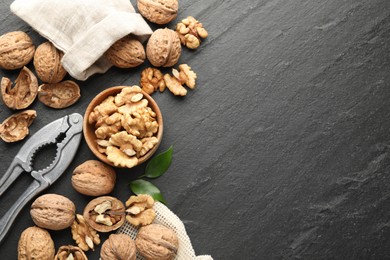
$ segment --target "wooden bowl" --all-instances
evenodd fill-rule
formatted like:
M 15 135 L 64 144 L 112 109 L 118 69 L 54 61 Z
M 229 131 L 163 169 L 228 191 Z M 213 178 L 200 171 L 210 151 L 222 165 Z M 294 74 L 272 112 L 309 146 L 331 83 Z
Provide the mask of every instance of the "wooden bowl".
M 116 96 L 125 87 L 130 87 L 128 86 L 117 86 L 106 89 L 97 95 L 90 103 L 87 108 L 85 112 L 83 123 L 83 133 L 87 144 L 94 155 L 100 160 L 109 165 L 116 167 L 112 162 L 108 160 L 106 155 L 98 151 L 97 138 L 95 134 L 96 129 L 94 124 L 89 124 L 88 121 L 89 114 L 93 111 L 96 106 L 100 104 L 109 96 Z M 156 119 L 159 126 L 157 134 L 158 143 L 147 153 L 143 156 L 138 159 L 138 165 L 139 165 L 148 160 L 156 151 L 160 145 L 163 133 L 163 120 L 161 112 L 157 104 L 154 100 L 150 95 L 143 91 L 141 92 L 148 101 L 148 105 L 156 114 Z

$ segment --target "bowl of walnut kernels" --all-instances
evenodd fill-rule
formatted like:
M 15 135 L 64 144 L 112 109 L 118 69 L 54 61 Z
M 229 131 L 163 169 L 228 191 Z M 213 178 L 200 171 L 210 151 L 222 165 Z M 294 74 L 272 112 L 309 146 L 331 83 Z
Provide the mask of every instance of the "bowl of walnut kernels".
M 112 166 L 122 168 L 131 168 L 140 164 L 148 160 L 155 152 L 161 142 L 163 131 L 163 120 L 161 112 L 157 104 L 149 94 L 145 93 L 139 86 L 117 86 L 106 89 L 97 95 L 89 104 L 84 115 L 83 132 L 86 142 L 93 154 L 102 161 Z

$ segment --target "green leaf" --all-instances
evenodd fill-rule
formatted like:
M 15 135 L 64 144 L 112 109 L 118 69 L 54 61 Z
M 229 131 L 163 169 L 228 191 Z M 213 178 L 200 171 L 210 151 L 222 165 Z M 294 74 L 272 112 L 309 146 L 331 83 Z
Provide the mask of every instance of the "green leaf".
M 150 178 L 155 178 L 159 177 L 165 173 L 168 169 L 170 167 L 172 160 L 173 146 L 170 146 L 166 151 L 159 154 L 151 159 L 148 163 L 146 167 L 145 173 L 143 176 Z
M 135 195 L 146 194 L 152 196 L 155 201 L 159 201 L 165 204 L 166 204 L 166 202 L 161 193 L 159 189 L 154 185 L 148 181 L 142 179 L 138 179 L 136 180 L 135 180 L 130 183 L 130 187 L 133 193 L 137 194 Z

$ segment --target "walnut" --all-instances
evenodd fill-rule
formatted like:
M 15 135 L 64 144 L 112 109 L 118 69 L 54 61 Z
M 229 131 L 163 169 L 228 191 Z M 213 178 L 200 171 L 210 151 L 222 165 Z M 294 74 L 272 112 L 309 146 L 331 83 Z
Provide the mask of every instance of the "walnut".
M 127 200 L 125 204 L 127 209 L 126 210 L 127 215 L 126 216 L 126 220 L 131 224 L 135 226 L 142 226 L 151 224 L 156 217 L 156 213 L 153 208 L 154 203 L 154 199 L 149 195 L 145 194 L 141 194 L 137 196 L 132 196 Z
M 54 242 L 51 237 L 48 231 L 38 227 L 34 226 L 28 228 L 23 231 L 19 239 L 18 246 L 18 259 L 21 260 L 39 259 L 42 260 L 53 260 L 55 253 L 55 249 Z
M 61 246 L 58 251 L 54 259 L 55 260 L 86 260 L 88 259 L 84 252 L 80 248 L 76 246 L 69 245 L 67 246 Z
M 140 228 L 135 241 L 138 252 L 147 259 L 156 259 L 167 260 L 174 259 L 177 253 L 179 242 L 176 233 L 172 230 L 162 225 L 158 224 L 149 224 L 151 225 L 144 226 Z
M 91 112 L 88 118 L 89 125 L 94 123 L 97 122 L 98 119 L 103 117 L 107 115 L 110 115 L 117 111 L 118 108 L 114 102 L 114 97 L 112 96 L 110 96 L 103 100 L 101 104 L 100 104 L 94 108 L 93 112 Z
M 162 24 L 166 24 L 175 19 L 177 15 L 178 11 L 178 0 L 138 0 L 137 5 L 139 13 L 148 20 L 154 23 L 162 25 Z
M 52 108 L 59 109 L 66 108 L 72 105 L 79 100 L 80 96 L 80 89 L 77 83 L 73 81 L 69 80 L 58 83 L 50 84 L 44 84 L 38 87 L 38 99 L 44 104 Z
M 142 64 L 146 57 L 144 48 L 141 42 L 131 35 L 127 35 L 116 42 L 105 52 L 105 57 L 115 66 L 121 68 L 131 68 L 136 67 Z
M 53 230 L 61 230 L 71 226 L 74 220 L 76 208 L 73 202 L 67 198 L 61 195 L 55 194 L 44 194 L 39 197 L 32 203 L 30 212 L 32 219 L 37 226 L 48 229 Z
M 71 226 L 72 237 L 75 241 L 78 246 L 84 251 L 88 251 L 90 249 L 94 250 L 94 245 L 99 245 L 101 241 L 100 240 L 99 236 L 95 230 L 88 224 L 82 215 L 78 214 L 77 214 L 74 221 Z
M 191 89 L 194 89 L 196 85 L 197 74 L 196 73 L 192 71 L 191 67 L 186 64 L 182 64 L 180 65 L 179 66 L 179 71 L 175 69 L 172 69 L 172 73 L 176 79 L 177 78 L 179 80 L 181 84 L 184 84 Z
M 124 259 L 129 260 L 136 260 L 136 248 L 135 243 L 130 236 L 123 234 L 111 234 L 107 240 L 103 243 L 100 254 L 101 260 L 120 260 Z
M 109 125 L 105 123 L 98 127 L 95 132 L 97 138 L 101 139 L 105 139 L 118 132 L 121 128 L 122 127 L 121 122 L 116 122 L 115 124 Z
M 176 25 L 176 31 L 179 37 L 182 44 L 191 49 L 195 49 L 199 47 L 201 42 L 201 39 L 204 39 L 208 37 L 208 33 L 203 27 L 202 23 L 201 23 L 193 17 L 191 16 L 190 16 L 185 19 L 184 19 Z
M 96 160 L 88 160 L 76 167 L 73 172 L 71 180 L 74 189 L 82 194 L 90 196 L 99 196 L 109 194 L 114 188 L 116 181 L 116 175 L 115 171 L 112 167 L 101 162 Z
M 125 219 L 124 212 L 125 212 L 125 208 L 122 202 L 117 199 L 113 197 L 107 196 L 103 196 L 94 199 L 88 203 L 84 210 L 83 216 L 89 225 L 96 230 L 100 232 L 109 232 L 117 229 L 124 223 Z
M 0 138 L 4 141 L 9 143 L 19 141 L 24 139 L 29 133 L 29 127 L 35 119 L 37 115 L 35 110 L 26 110 L 19 113 L 12 115 L 6 119 L 4 121 L 0 126 Z
M 170 29 L 167 28 L 163 29 L 159 29 L 155 30 L 149 39 L 146 49 L 146 54 L 148 59 L 153 66 L 158 67 L 162 66 L 165 67 L 170 67 L 176 64 L 180 58 L 181 52 L 181 46 L 179 37 L 176 32 Z
M 21 31 L 15 31 L 4 34 L 0 37 L 0 68 L 10 70 L 17 69 L 21 68 L 29 63 L 32 59 L 35 51 L 35 47 L 30 37 L 25 33 Z
M 134 156 L 137 152 L 141 150 L 143 145 L 141 141 L 137 139 L 138 138 L 134 136 L 125 131 L 122 131 L 115 134 L 110 137 L 109 142 L 112 145 L 119 147 L 120 150 L 124 153 L 129 156 Z
M 184 96 L 187 94 L 187 90 L 183 87 L 181 82 L 175 77 L 170 76 L 172 75 L 166 74 L 164 76 L 164 80 L 167 87 L 174 95 L 183 96 Z
M 149 67 L 149 68 L 144 69 L 141 74 L 140 84 L 143 90 L 150 95 L 150 94 L 154 93 L 158 88 L 162 93 L 164 91 L 166 86 L 163 77 L 163 75 L 159 69 Z
M 57 50 L 53 44 L 49 42 L 45 42 L 40 45 L 37 48 L 34 55 L 34 62 L 33 62 L 37 75 L 43 82 L 48 83 L 57 83 L 61 81 L 65 77 L 67 73 L 61 64 L 61 60 L 64 55 L 62 51 Z
M 12 88 L 12 83 L 10 79 L 3 77 L 1 83 L 1 92 L 3 101 L 5 105 L 11 109 L 24 109 L 31 105 L 35 99 L 37 95 L 38 89 L 38 82 L 35 76 L 27 67 L 23 67 L 18 76 L 15 82 L 15 86 Z
M 158 143 L 158 139 L 157 138 L 153 136 L 154 137 L 148 137 L 144 138 L 141 140 L 142 144 L 142 147 L 139 153 L 140 156 L 143 156 L 147 153 Z
M 122 167 L 131 168 L 137 165 L 138 163 L 138 158 L 134 156 L 130 157 L 125 153 L 121 151 L 121 150 L 114 146 L 108 146 L 106 149 L 107 159 L 111 162 L 117 167 Z
M 136 95 L 142 93 L 142 91 L 140 87 L 135 85 L 134 86 L 126 87 L 122 89 L 120 93 L 115 96 L 114 99 L 115 105 L 119 107 L 126 104 L 131 104 L 133 103 L 132 98 Z

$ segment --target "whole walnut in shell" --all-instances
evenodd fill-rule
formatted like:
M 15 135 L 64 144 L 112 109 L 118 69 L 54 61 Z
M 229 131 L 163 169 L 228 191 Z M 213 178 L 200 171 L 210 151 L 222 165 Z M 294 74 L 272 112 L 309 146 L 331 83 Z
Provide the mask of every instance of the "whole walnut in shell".
M 105 53 L 105 57 L 115 66 L 121 68 L 131 68 L 136 67 L 142 64 L 146 57 L 144 48 L 141 42 L 132 36 L 131 35 L 127 35 L 113 44 Z
M 149 40 L 147 44 L 146 50 L 146 54 L 148 59 L 152 65 L 158 67 L 162 66 L 165 67 L 169 67 L 175 65 L 178 61 L 180 57 L 181 53 L 181 46 L 180 39 L 176 32 L 167 28 L 162 29 L 158 29 L 154 31 Z
M 46 194 L 39 197 L 32 203 L 30 212 L 32 219 L 37 226 L 48 229 L 53 230 L 61 230 L 71 226 L 74 220 L 76 208 L 73 202 L 67 198 L 61 195 L 55 194 Z
M 35 227 L 30 227 L 24 230 L 21 235 L 18 244 L 18 260 L 28 260 L 32 259 L 49 260 L 53 260 L 55 253 L 55 248 L 54 243 L 48 231 L 38 227 L 34 226 Z
M 35 51 L 35 47 L 30 37 L 25 33 L 21 31 L 15 31 L 4 34 L 0 37 L 0 68 L 10 70 L 17 69 L 21 68 L 29 63 L 33 57 Z
M 140 228 L 135 241 L 138 252 L 147 259 L 153 259 L 168 260 L 172 259 L 176 256 L 179 244 L 178 237 L 174 231 L 160 224 L 149 224 L 151 225 L 144 226 Z
M 138 0 L 137 5 L 139 13 L 148 20 L 154 23 L 159 24 L 166 24 L 176 18 L 178 11 L 178 0 Z
M 120 260 L 124 259 L 129 260 L 136 260 L 136 248 L 135 243 L 130 236 L 123 234 L 111 234 L 107 240 L 103 243 L 100 254 L 101 260 Z
M 34 55 L 34 60 L 33 65 L 34 63 L 35 70 L 38 76 L 43 82 L 48 83 L 57 83 L 61 81 L 65 77 L 67 73 L 61 64 L 61 60 L 63 56 L 63 52 L 59 51 L 51 42 L 45 42 L 40 45 L 37 48 Z
M 116 180 L 116 174 L 114 169 L 110 166 L 99 161 L 95 160 L 88 160 L 83 163 L 75 168 L 73 172 L 72 179 L 72 185 L 74 189 L 82 194 L 90 196 L 99 196 L 109 194 L 114 188 Z

